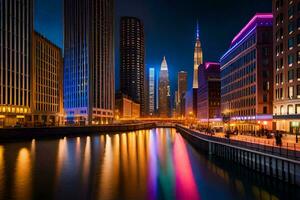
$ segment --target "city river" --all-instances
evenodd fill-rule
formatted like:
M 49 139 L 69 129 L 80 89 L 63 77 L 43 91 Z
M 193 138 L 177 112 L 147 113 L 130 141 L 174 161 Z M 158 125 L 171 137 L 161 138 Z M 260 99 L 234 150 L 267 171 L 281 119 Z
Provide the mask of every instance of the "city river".
M 21 142 L 0 144 L 0 199 L 36 199 L 40 200 L 51 199 L 122 199 L 126 200 L 143 199 L 151 200 L 158 199 L 169 199 L 188 200 L 199 199 L 203 200 L 210 199 L 214 200 L 253 199 L 300 199 L 300 189 L 264 176 L 227 161 L 209 157 L 193 148 L 175 129 L 154 129 L 118 134 L 96 135 L 81 137 L 46 140 L 36 140 L 25 142 Z

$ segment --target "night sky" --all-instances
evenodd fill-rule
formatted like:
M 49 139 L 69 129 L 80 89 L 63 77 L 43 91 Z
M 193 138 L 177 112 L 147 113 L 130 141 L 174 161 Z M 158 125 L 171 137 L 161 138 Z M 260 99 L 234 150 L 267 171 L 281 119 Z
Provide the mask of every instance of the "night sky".
M 193 58 L 193 53 L 195 38 L 196 21 L 198 19 L 200 27 L 200 37 L 204 54 L 204 61 L 218 61 L 220 57 L 226 50 L 229 46 L 232 39 L 239 31 L 250 19 L 256 12 L 271 12 L 272 0 L 116 0 L 116 30 L 115 34 L 116 38 L 116 86 L 119 87 L 119 24 L 120 16 L 134 16 L 140 18 L 144 22 L 146 39 L 145 43 L 146 49 L 146 67 L 153 66 L 159 69 L 163 56 L 166 56 L 169 67 L 171 86 L 173 93 L 177 87 L 177 72 L 181 70 L 187 71 L 189 75 L 189 85 L 192 86 Z M 35 0 L 35 29 L 59 46 L 63 48 L 63 0 Z

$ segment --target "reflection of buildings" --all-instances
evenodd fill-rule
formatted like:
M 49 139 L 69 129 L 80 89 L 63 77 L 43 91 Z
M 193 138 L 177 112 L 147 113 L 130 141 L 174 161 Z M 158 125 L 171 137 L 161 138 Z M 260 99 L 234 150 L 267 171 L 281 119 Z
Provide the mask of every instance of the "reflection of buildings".
M 139 118 L 140 116 L 140 105 L 124 95 L 120 94 L 117 94 L 116 96 L 115 115 L 116 118 Z
M 272 14 L 256 14 L 250 21 L 233 40 L 229 50 L 221 57 L 221 97 L 222 101 L 221 105 L 222 109 L 222 113 L 230 116 L 232 120 L 236 120 L 240 130 L 253 131 L 258 128 L 260 123 L 264 125 L 264 128 L 272 128 L 272 110 L 273 88 L 273 84 L 272 38 L 272 25 L 273 19 Z
M 0 18 L 2 22 L 0 24 L 0 96 L 0 127 L 5 126 L 10 126 L 14 125 L 18 122 L 30 121 L 30 81 L 31 51 L 31 47 L 33 28 L 33 0 L 29 0 L 20 2 L 19 0 L 1 0 L 2 10 L 0 13 Z M 12 5 L 18 5 L 18 11 L 14 9 L 8 9 L 9 4 L 11 8 L 12 8 Z M 20 13 L 22 10 L 22 16 Z
M 145 57 L 144 40 L 144 27 L 141 21 L 134 17 L 121 17 L 120 38 L 120 89 L 122 93 L 127 95 L 134 101 L 141 105 L 141 111 L 142 115 L 146 114 L 146 97 L 145 76 L 145 65 L 144 61 Z
M 299 66 L 300 62 L 300 34 L 299 7 L 300 9 L 298 1 L 273 1 L 273 14 L 276 18 L 273 27 L 273 31 L 274 63 L 274 108 L 273 113 L 275 121 L 275 126 L 276 130 L 281 130 L 293 133 L 299 131 L 300 123 L 300 70 Z
M 114 0 L 101 0 L 97 1 L 91 0 L 80 0 L 76 1 L 70 0 L 65 0 L 64 3 L 64 49 L 64 101 L 65 111 L 67 115 L 67 119 L 70 123 L 79 122 L 82 124 L 103 123 L 111 122 L 113 118 L 114 102 L 114 34 Z
M 34 123 L 51 124 L 61 124 L 63 121 L 63 96 L 62 92 L 63 90 L 62 86 L 63 76 L 63 64 L 61 50 L 48 40 L 41 35 L 35 31 L 33 38 L 33 49 L 32 80 L 32 107 L 33 121 Z
M 185 116 L 185 109 L 184 96 L 187 91 L 187 72 L 183 71 L 179 71 L 181 72 L 178 72 L 178 89 L 177 100 L 179 108 L 177 109 L 180 116 Z
M 194 73 L 193 84 L 193 88 L 198 88 L 198 69 L 199 65 L 203 64 L 203 54 L 200 40 L 199 33 L 199 25 L 197 24 L 196 40 L 194 52 Z
M 156 101 L 156 79 L 155 68 L 151 67 L 150 69 L 149 67 L 149 88 L 148 92 L 149 90 L 149 96 L 148 94 L 149 98 L 148 98 L 149 100 L 149 115 L 151 116 L 155 115 L 156 109 L 156 105 L 155 107 Z
M 221 121 L 221 113 L 220 109 L 221 105 L 221 96 L 220 92 L 221 88 L 220 67 L 220 63 L 214 63 L 206 62 L 204 65 L 200 65 L 198 70 L 199 74 L 199 78 L 198 82 L 199 82 L 198 88 L 197 115 L 198 120 L 204 123 L 208 123 L 217 121 Z
M 170 111 L 170 87 L 169 83 L 168 66 L 166 60 L 166 58 L 164 57 L 162 62 L 161 67 L 159 79 L 159 113 L 160 117 L 170 117 L 171 112 Z

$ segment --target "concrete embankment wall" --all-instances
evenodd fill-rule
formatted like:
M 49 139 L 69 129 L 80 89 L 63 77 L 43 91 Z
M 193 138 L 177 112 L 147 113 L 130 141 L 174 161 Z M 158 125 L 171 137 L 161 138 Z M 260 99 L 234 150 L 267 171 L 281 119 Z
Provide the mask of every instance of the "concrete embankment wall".
M 68 136 L 78 136 L 92 134 L 106 134 L 111 133 L 128 132 L 132 131 L 149 129 L 156 128 L 156 123 L 139 123 L 137 124 L 126 124 L 106 125 L 96 126 L 74 127 L 62 127 L 40 128 L 16 128 L 0 129 L 0 141 L 6 141 L 25 140 L 29 139 L 48 138 L 52 138 Z
M 230 144 L 214 141 L 209 139 L 209 137 L 202 137 L 189 129 L 181 126 L 176 126 L 177 131 L 181 133 L 184 137 L 196 147 L 201 150 L 207 152 L 209 155 L 223 158 L 230 161 L 237 163 L 246 167 L 250 169 L 271 177 L 273 177 L 286 182 L 300 186 L 300 161 L 290 159 L 283 157 L 278 156 L 241 147 Z

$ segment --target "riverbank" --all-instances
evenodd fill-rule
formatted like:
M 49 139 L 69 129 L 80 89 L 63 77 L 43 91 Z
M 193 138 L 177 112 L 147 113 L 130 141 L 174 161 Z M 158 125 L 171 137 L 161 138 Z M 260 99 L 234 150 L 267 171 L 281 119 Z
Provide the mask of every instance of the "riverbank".
M 198 149 L 208 153 L 211 156 L 219 157 L 233 162 L 263 174 L 295 185 L 300 186 L 300 161 L 297 159 L 299 155 L 294 155 L 294 157 L 286 157 L 290 154 L 288 149 L 286 155 L 278 155 L 273 149 L 271 154 L 258 144 L 257 143 L 256 148 L 249 148 L 246 143 L 237 143 L 228 139 L 224 139 L 218 138 L 211 136 L 202 134 L 198 132 L 187 128 L 182 126 L 176 126 L 177 131 L 181 133 L 183 136 L 185 138 Z M 298 154 L 300 152 L 292 152 Z
M 112 124 L 108 125 L 88 126 L 79 127 L 75 126 L 57 127 L 33 128 L 12 128 L 0 129 L 0 141 L 5 142 L 21 140 L 27 140 L 45 138 L 50 138 L 79 136 L 93 134 L 103 134 L 112 133 L 129 132 L 139 130 L 151 129 L 156 128 L 175 128 L 175 126 L 171 124 L 146 123 L 145 123 L 134 123 L 129 124 Z

